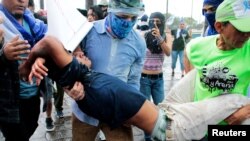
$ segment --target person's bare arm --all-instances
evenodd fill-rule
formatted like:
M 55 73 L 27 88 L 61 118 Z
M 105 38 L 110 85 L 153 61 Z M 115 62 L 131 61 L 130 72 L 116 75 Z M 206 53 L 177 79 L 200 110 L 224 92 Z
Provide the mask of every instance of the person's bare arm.
M 185 68 L 184 66 L 185 72 L 186 74 L 192 70 L 193 68 L 193 67 L 189 60 L 187 56 L 186 50 L 184 50 L 184 64 Z
M 46 61 L 46 59 L 50 59 L 54 62 L 57 67 L 62 68 L 69 64 L 72 60 L 73 58 L 64 48 L 62 44 L 59 40 L 54 37 L 50 36 L 46 36 L 37 43 L 33 48 L 30 53 L 28 57 L 28 60 L 23 63 L 19 68 L 19 71 L 20 77 L 26 80 L 28 80 L 28 77 L 31 71 L 31 67 L 38 57 L 44 58 Z
M 28 58 L 26 57 L 21 55 L 25 54 L 29 54 L 30 50 L 30 46 L 27 40 L 22 40 L 18 37 L 20 36 L 16 36 L 7 43 L 4 45 L 3 50 L 4 54 L 6 58 L 7 59 L 12 61 L 15 60 L 25 60 Z
M 0 29 L 0 42 L 1 46 L 0 48 L 3 53 L 3 54 L 6 59 L 11 61 L 16 60 L 25 60 L 28 58 L 24 56 L 21 55 L 24 54 L 29 54 L 30 50 L 30 46 L 27 40 L 22 40 L 18 37 L 20 36 L 16 36 L 9 41 L 8 43 L 4 44 L 4 30 L 2 29 Z M 0 16 L 0 23 L 1 25 L 4 21 L 3 17 Z
M 28 58 L 31 62 L 38 57 L 41 57 L 48 58 L 52 59 L 56 66 L 60 68 L 62 68 L 69 64 L 72 60 L 73 59 L 72 55 L 67 52 L 64 48 L 62 43 L 56 38 L 51 36 L 47 36 L 45 37 L 37 43 L 31 51 L 31 52 Z
M 171 49 L 168 43 L 166 43 L 166 41 L 168 42 L 170 41 L 167 39 L 168 36 L 166 38 L 167 40 L 165 41 L 161 36 L 160 33 L 160 31 L 156 24 L 155 23 L 155 28 L 152 28 L 152 35 L 156 37 L 158 41 L 159 40 L 162 40 L 159 44 L 161 48 L 165 54 L 165 55 L 170 56 Z
M 167 35 L 166 36 L 166 40 L 165 40 L 161 43 L 160 44 L 161 47 L 166 56 L 170 56 L 171 50 L 169 41 L 170 43 L 171 41 L 171 36 Z
M 48 75 L 48 70 L 46 66 L 44 65 L 45 63 L 45 59 L 43 58 L 39 58 L 41 57 L 37 58 L 31 68 L 31 71 L 28 78 L 28 81 L 31 85 L 33 82 L 32 83 L 33 79 L 31 78 L 36 77 L 36 85 L 40 85 L 40 83 L 43 79 L 44 77 Z
M 4 30 L 0 28 L 0 43 L 3 47 L 4 41 Z M 1 23 L 1 17 L 0 19 L 0 25 Z M 1 49 L 1 45 L 0 47 Z
M 41 80 L 45 77 L 43 76 L 47 76 L 48 71 L 49 71 L 45 65 L 44 67 L 45 61 L 45 60 L 46 59 L 38 57 L 34 63 L 33 63 L 30 74 L 29 75 L 29 82 L 32 83 L 32 78 L 35 77 L 36 77 L 36 84 L 39 85 L 40 85 Z M 83 98 L 84 96 L 84 90 L 83 86 L 80 82 L 76 82 L 72 88 L 70 89 L 69 89 L 66 87 L 64 87 L 65 92 L 72 98 L 75 100 L 79 100 Z M 78 50 L 73 52 L 73 55 L 77 57 L 78 61 L 85 65 L 89 67 L 91 66 L 91 62 L 84 54 L 81 50 Z M 46 42 L 53 43 L 53 41 L 50 41 L 50 37 L 45 39 L 48 40 L 45 42 L 44 40 L 43 42 L 47 44 Z M 48 44 L 47 47 L 51 46 L 52 45 Z M 56 44 L 54 44 L 54 46 L 59 46 Z M 41 55 L 45 57 L 47 56 Z M 37 44 L 40 45 L 40 43 Z M 51 57 L 52 58 L 56 56 Z M 46 54 L 45 52 L 44 54 Z M 71 53 L 70 55 L 72 55 Z
M 29 75 L 29 83 L 33 83 L 33 77 L 36 77 L 36 84 L 39 85 L 40 85 L 41 80 L 45 77 L 43 76 L 47 76 L 48 71 L 49 71 L 45 65 L 44 67 L 45 61 L 45 59 L 41 58 L 37 58 L 32 67 L 31 71 Z M 74 86 L 70 89 L 66 87 L 63 88 L 64 90 L 72 99 L 77 100 L 81 100 L 83 99 L 85 95 L 84 91 L 84 87 L 81 82 L 75 82 Z
M 75 82 L 74 86 L 70 89 L 69 89 L 65 87 L 64 86 L 64 90 L 66 93 L 68 95 L 73 99 L 77 101 L 78 100 L 82 100 L 85 96 L 84 87 L 82 83 L 77 81 L 78 82 Z
M 224 120 L 230 125 L 238 125 L 242 123 L 240 122 L 242 122 L 248 118 L 250 118 L 250 104 L 249 104 L 247 105 L 246 105 L 239 109 L 237 111 L 232 114 L 227 118 Z

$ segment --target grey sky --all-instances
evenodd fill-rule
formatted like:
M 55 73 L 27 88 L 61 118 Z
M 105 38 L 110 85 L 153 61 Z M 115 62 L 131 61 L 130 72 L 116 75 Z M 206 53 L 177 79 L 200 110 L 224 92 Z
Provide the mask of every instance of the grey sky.
M 168 8 L 168 12 L 175 15 L 175 16 L 182 17 L 192 17 L 199 22 L 203 21 L 204 19 L 204 18 L 201 13 L 202 6 L 203 0 L 173 0 L 168 0 L 168 4 L 169 4 Z M 143 0 L 143 1 L 145 5 L 146 14 L 150 15 L 150 13 L 158 11 L 159 12 L 166 13 L 167 9 L 166 11 L 167 0 Z M 75 6 L 75 7 L 84 9 L 85 7 L 85 0 L 73 0 L 71 1 L 75 1 L 71 3 Z M 35 0 L 38 5 L 37 5 L 39 8 L 39 0 Z M 97 4 L 99 1 L 101 0 L 97 0 Z M 192 1 L 193 1 L 193 6 L 192 5 Z M 194 8 L 191 10 L 192 7 Z
M 168 12 L 175 15 L 175 16 L 182 17 L 192 17 L 199 22 L 204 20 L 204 18 L 201 13 L 202 6 L 203 0 L 193 0 L 193 9 L 192 6 L 192 0 L 168 0 Z M 166 13 L 167 9 L 167 0 L 143 0 L 143 1 L 145 4 L 146 13 L 149 15 L 151 13 L 156 11 Z M 192 11 L 191 9 L 192 7 Z

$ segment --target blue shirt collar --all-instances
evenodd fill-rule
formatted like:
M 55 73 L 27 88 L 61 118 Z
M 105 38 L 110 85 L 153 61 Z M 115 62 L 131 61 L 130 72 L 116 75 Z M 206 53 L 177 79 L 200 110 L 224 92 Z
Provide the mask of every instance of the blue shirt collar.
M 106 18 L 97 22 L 94 22 L 94 28 L 96 29 L 97 33 L 102 34 L 107 33 L 106 29 L 105 28 L 105 22 Z

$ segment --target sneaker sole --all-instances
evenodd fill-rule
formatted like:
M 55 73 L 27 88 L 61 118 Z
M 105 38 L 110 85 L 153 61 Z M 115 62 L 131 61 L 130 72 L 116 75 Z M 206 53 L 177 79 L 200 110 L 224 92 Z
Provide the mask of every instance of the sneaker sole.
M 62 119 L 60 118 L 64 118 L 64 116 L 57 116 L 57 118 Z
M 56 130 L 55 129 L 55 127 L 51 128 L 53 129 L 47 129 L 46 127 L 46 131 L 49 132 Z

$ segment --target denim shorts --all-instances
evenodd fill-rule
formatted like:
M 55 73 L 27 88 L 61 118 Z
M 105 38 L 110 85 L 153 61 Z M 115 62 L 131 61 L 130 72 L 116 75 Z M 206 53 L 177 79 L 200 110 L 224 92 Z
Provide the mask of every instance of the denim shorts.
M 61 77 L 56 77 L 58 82 L 63 86 L 71 84 L 76 81 L 80 81 L 84 85 L 85 95 L 84 100 L 76 101 L 80 109 L 87 114 L 99 120 L 108 124 L 113 128 L 117 127 L 119 126 L 132 117 L 138 112 L 146 100 L 142 93 L 127 84 L 119 79 L 109 75 L 87 70 L 86 66 L 79 64 L 74 58 L 71 63 L 62 69 L 60 73 Z

